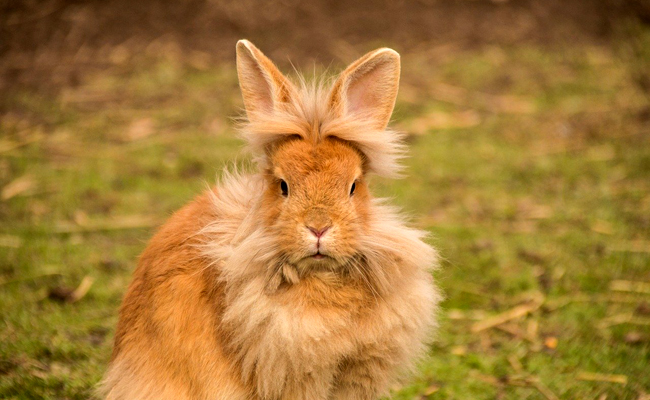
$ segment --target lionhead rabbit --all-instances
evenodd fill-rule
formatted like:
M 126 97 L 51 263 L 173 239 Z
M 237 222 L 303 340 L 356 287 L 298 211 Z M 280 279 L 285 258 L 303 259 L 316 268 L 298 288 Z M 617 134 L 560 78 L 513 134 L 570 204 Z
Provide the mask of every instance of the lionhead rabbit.
M 247 117 L 243 133 L 257 157 L 258 172 L 250 175 L 227 174 L 223 182 L 175 213 L 153 238 L 142 255 L 120 311 L 112 359 L 102 385 L 103 394 L 110 399 L 212 399 L 216 400 L 283 399 L 375 399 L 386 394 L 398 375 L 409 368 L 425 348 L 439 298 L 429 270 L 436 265 L 436 252 L 421 240 L 423 233 L 406 227 L 394 209 L 371 197 L 367 185 L 367 174 L 393 175 L 404 149 L 399 134 L 386 129 L 398 90 L 400 64 L 398 52 L 384 48 L 373 51 L 353 63 L 327 89 L 321 84 L 292 83 L 251 43 L 245 40 L 237 42 L 237 69 Z

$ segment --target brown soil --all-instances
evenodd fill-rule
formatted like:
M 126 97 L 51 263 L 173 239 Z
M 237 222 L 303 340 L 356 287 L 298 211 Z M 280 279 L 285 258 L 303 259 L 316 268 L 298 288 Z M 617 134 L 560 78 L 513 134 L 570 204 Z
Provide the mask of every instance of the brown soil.
M 139 54 L 155 53 L 156 49 L 172 52 L 199 65 L 233 59 L 234 42 L 242 37 L 252 40 L 282 64 L 289 58 L 298 65 L 308 62 L 328 62 L 357 54 L 353 49 L 366 50 L 373 46 L 390 45 L 401 51 L 416 51 L 427 46 L 451 43 L 463 47 L 530 42 L 546 45 L 567 42 L 608 41 L 624 19 L 633 18 L 650 21 L 650 3 L 646 0 L 458 0 L 381 0 L 377 1 L 361 0 L 304 1 L 296 0 L 239 1 L 195 0 L 164 1 L 136 0 L 0 0 L 0 89 L 25 85 L 42 90 L 76 84 L 86 72 L 122 63 Z

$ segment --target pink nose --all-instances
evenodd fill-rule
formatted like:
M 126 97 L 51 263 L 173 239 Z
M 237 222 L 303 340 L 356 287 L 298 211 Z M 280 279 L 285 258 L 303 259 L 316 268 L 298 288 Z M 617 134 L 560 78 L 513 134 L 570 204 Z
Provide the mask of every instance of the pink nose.
M 321 238 L 330 228 L 330 226 L 329 226 L 319 229 L 309 226 L 306 227 L 318 238 Z

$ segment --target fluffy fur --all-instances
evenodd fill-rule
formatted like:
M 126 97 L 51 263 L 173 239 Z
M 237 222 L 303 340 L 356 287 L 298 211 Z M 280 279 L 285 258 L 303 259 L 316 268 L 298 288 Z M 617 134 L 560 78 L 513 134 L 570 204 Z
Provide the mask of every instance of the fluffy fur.
M 407 227 L 393 208 L 370 196 L 365 179 L 369 173 L 395 175 L 404 150 L 398 134 L 385 129 L 394 104 L 399 74 L 399 55 L 390 49 L 379 49 L 363 57 L 346 69 L 327 91 L 324 85 L 294 85 L 250 42 L 240 41 L 237 49 L 239 78 L 248 118 L 242 132 L 257 156 L 259 172 L 251 175 L 228 173 L 220 184 L 177 212 L 155 235 L 142 256 L 121 308 L 112 360 L 101 387 L 107 399 L 212 399 L 216 400 L 309 399 L 374 399 L 386 394 L 389 387 L 421 354 L 435 324 L 434 314 L 439 298 L 429 271 L 436 265 L 436 252 L 422 241 L 424 233 Z

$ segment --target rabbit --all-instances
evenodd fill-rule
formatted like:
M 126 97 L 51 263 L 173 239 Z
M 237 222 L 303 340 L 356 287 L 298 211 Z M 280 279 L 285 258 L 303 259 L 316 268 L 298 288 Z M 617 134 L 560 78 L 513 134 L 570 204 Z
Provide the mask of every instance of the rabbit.
M 255 173 L 226 172 L 220 183 L 177 211 L 157 232 L 141 256 L 120 309 L 112 356 L 99 395 L 110 400 L 195 399 L 232 400 L 310 400 L 375 399 L 386 395 L 423 354 L 436 326 L 436 311 L 441 297 L 430 272 L 438 265 L 436 251 L 422 240 L 426 233 L 407 227 L 396 209 L 370 195 L 368 184 L 369 175 L 398 176 L 405 149 L 402 135 L 387 128 L 397 96 L 400 70 L 400 55 L 388 47 L 372 51 L 351 64 L 337 78 L 310 83 L 289 81 L 259 49 L 245 39 L 236 44 L 237 71 L 246 115 L 241 131 L 255 157 Z

